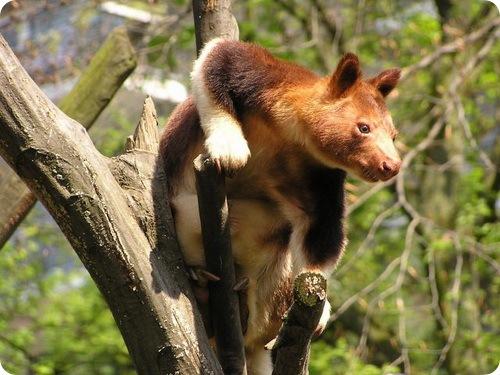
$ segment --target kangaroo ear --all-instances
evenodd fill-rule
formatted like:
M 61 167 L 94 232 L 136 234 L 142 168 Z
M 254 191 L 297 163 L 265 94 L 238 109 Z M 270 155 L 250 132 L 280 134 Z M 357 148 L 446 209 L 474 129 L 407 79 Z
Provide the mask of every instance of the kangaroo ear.
M 329 84 L 331 93 L 335 96 L 340 96 L 347 90 L 355 84 L 357 80 L 361 77 L 361 72 L 358 58 L 355 54 L 351 53 L 346 53 L 341 59 L 338 64 L 336 69 L 331 78 Z
M 381 94 L 385 97 L 392 91 L 397 84 L 400 78 L 401 73 L 401 69 L 393 69 L 385 70 L 375 77 L 370 79 L 368 82 L 375 86 Z

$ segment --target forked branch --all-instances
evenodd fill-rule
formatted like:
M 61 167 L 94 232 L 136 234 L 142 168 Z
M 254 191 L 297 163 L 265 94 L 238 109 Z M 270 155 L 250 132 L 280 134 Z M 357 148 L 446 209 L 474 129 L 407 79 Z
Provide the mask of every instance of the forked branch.
M 3 38 L 0 36 L 0 131 L 0 154 L 21 177 L 53 216 L 96 283 L 110 307 L 139 374 L 193 373 L 222 374 L 221 369 L 211 349 L 191 292 L 172 228 L 172 222 L 165 191 L 166 185 L 161 162 L 156 153 L 134 149 L 111 163 L 96 150 L 84 128 L 57 108 L 34 83 L 23 69 Z M 133 143 L 140 144 L 140 131 Z M 144 115 L 144 121 L 149 121 L 155 117 Z

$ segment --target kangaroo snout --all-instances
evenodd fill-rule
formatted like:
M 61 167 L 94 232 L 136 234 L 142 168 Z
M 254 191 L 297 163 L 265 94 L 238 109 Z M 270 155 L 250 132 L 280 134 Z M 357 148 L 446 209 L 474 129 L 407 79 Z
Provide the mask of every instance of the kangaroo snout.
M 387 159 L 383 161 L 382 161 L 379 167 L 379 171 L 380 175 L 383 180 L 387 180 L 395 176 L 399 173 L 401 162 L 400 160 Z

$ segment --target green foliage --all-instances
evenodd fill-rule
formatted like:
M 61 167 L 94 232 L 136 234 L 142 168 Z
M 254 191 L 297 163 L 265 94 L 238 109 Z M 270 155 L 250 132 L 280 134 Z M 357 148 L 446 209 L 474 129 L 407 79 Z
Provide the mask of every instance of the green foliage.
M 380 367 L 374 365 L 363 363 L 354 351 L 347 343 L 345 339 L 340 338 L 334 346 L 326 344 L 325 342 L 319 341 L 313 344 L 311 348 L 311 359 L 309 369 L 311 375 L 341 375 L 348 374 L 371 375 L 383 375 L 398 372 L 398 368 L 387 364 Z
M 124 151 L 125 140 L 128 135 L 132 134 L 135 125 L 132 120 L 126 117 L 125 113 L 121 112 L 118 107 L 116 110 L 111 112 L 109 115 L 113 125 L 100 128 L 96 127 L 91 130 L 91 135 L 95 145 L 100 152 L 108 156 L 114 156 Z
M 35 374 L 59 374 L 63 373 L 80 374 L 135 374 L 125 346 L 107 306 L 87 273 L 77 262 L 60 232 L 54 230 L 53 223 L 39 225 L 47 220 L 47 214 L 38 205 L 35 211 L 26 219 L 21 228 L 23 237 L 9 241 L 2 250 L 0 260 L 1 275 L 0 284 L 0 362 L 9 373 L 16 374 L 25 373 L 28 369 Z

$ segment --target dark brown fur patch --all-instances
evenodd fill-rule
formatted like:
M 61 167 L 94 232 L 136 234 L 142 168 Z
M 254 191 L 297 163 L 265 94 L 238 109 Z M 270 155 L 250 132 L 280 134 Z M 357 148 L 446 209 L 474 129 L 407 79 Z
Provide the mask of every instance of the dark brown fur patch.
M 352 53 L 346 53 L 341 59 L 338 64 L 336 69 L 331 79 L 329 84 L 332 97 L 340 97 L 350 88 L 361 78 L 361 72 L 358 57 Z
M 268 51 L 257 45 L 233 41 L 224 41 L 216 46 L 210 53 L 203 68 L 203 75 L 207 86 L 216 103 L 236 118 L 240 117 L 243 111 L 257 110 L 265 114 L 269 113 L 275 91 L 284 85 L 303 84 L 318 79 L 314 73 L 298 65 L 275 58 Z
M 344 243 L 344 231 L 343 227 L 345 199 L 344 196 L 344 183 L 346 175 L 344 171 L 337 169 L 318 168 L 312 169 L 309 173 L 309 187 L 311 194 L 313 212 L 311 216 L 312 222 L 305 238 L 305 251 L 311 265 L 324 266 L 328 264 L 335 264 L 341 254 Z
M 284 224 L 272 230 L 264 236 L 262 241 L 264 246 L 270 245 L 277 249 L 285 252 L 288 248 L 289 243 L 292 231 L 292 227 L 290 223 L 284 223 Z
M 379 91 L 385 98 L 394 88 L 397 84 L 400 78 L 401 74 L 401 70 L 396 68 L 393 69 L 385 70 L 375 77 L 369 80 L 368 82 L 375 86 Z
M 175 108 L 168 121 L 160 141 L 160 153 L 163 157 L 168 185 L 169 185 L 169 193 L 172 194 L 177 178 L 184 168 L 188 158 L 190 148 L 193 147 L 202 136 L 202 131 L 200 124 L 199 116 L 191 96 Z
M 310 223 L 304 242 L 304 249 L 306 257 L 310 265 L 323 266 L 335 263 L 341 254 L 344 242 L 344 231 L 343 227 L 344 213 L 344 184 L 346 173 L 339 169 L 331 169 L 301 160 L 299 152 L 293 154 L 283 153 L 277 157 L 277 161 L 271 171 L 277 189 L 285 200 L 308 216 Z

